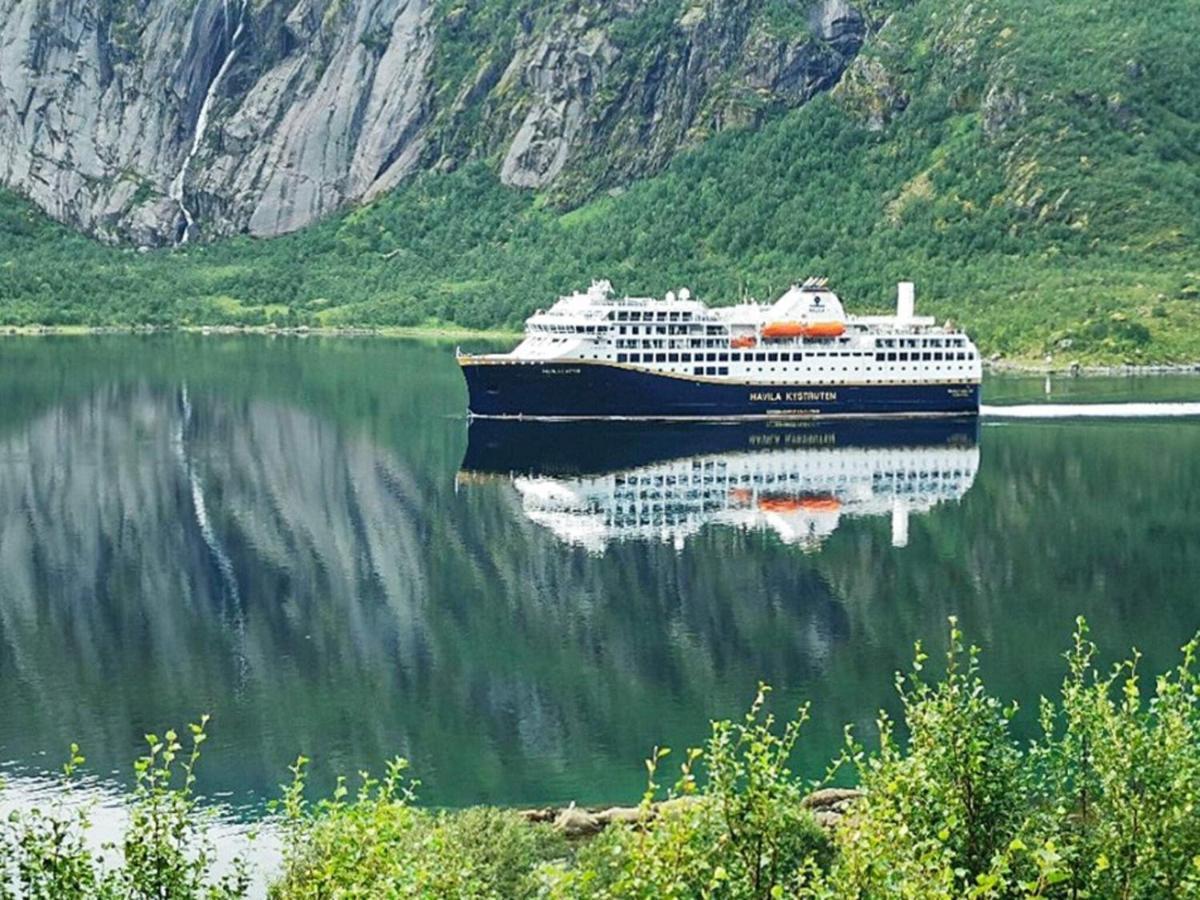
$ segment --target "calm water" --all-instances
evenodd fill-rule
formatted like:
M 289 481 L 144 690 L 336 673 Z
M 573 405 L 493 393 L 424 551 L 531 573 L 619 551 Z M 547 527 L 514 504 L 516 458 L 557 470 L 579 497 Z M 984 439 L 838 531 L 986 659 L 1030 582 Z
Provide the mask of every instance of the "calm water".
M 633 801 L 643 782 L 642 758 L 656 742 L 678 747 L 701 741 L 710 718 L 740 714 L 761 678 L 775 685 L 778 709 L 813 700 L 804 756 L 815 773 L 836 750 L 845 721 L 868 730 L 879 707 L 895 708 L 891 673 L 908 662 L 915 639 L 941 647 L 946 616 L 955 613 L 983 649 L 994 688 L 1028 707 L 1058 683 L 1074 615 L 1085 613 L 1110 658 L 1137 644 L 1151 669 L 1167 666 L 1200 623 L 1200 421 L 1061 421 L 901 428 L 473 429 L 469 447 L 464 392 L 449 346 L 381 340 L 158 337 L 9 339 L 0 344 L 0 771 L 19 781 L 56 769 L 72 739 L 83 745 L 92 774 L 122 782 L 146 732 L 213 713 L 211 744 L 202 766 L 205 791 L 249 812 L 262 807 L 300 751 L 314 758 L 316 780 L 373 767 L 396 753 L 411 759 L 425 801 L 436 804 Z M 1200 380 L 1056 380 L 1050 398 L 1062 402 L 1200 399 Z M 1044 400 L 1044 378 L 994 380 L 984 388 L 988 403 Z

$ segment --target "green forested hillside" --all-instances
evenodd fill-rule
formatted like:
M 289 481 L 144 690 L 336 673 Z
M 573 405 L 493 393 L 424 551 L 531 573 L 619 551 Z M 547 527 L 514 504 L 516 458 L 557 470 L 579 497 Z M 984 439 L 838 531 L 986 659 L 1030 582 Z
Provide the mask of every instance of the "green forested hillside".
M 488 162 L 418 178 L 374 203 L 295 234 L 265 242 L 245 238 L 145 253 L 99 245 L 49 222 L 11 194 L 0 199 L 0 321 L 8 324 L 253 323 L 405 326 L 437 320 L 475 327 L 517 325 L 526 313 L 594 277 L 610 277 L 619 291 L 656 293 L 685 284 L 713 303 L 749 294 L 765 300 L 797 278 L 824 273 L 855 310 L 888 306 L 898 278 L 917 280 L 919 306 L 967 325 L 989 355 L 1139 362 L 1200 359 L 1200 6 L 1193 0 L 984 0 L 917 0 L 903 4 L 873 33 L 837 89 L 754 130 L 728 130 L 677 158 L 664 173 L 570 209 L 556 208 L 548 195 L 502 188 Z

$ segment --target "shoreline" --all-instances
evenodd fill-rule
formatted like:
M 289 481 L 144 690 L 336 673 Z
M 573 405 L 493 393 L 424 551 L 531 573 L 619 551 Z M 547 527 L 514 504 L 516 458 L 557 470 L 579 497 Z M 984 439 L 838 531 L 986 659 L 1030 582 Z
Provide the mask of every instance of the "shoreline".
M 1066 364 L 1017 361 L 985 361 L 983 367 L 985 373 L 1003 375 L 1048 375 L 1083 377 L 1121 376 L 1130 377 L 1140 376 L 1200 374 L 1200 361 L 1184 363 L 1150 363 L 1140 364 L 1118 363 L 1087 363 L 1072 362 Z
M 109 335 L 197 334 L 207 336 L 215 335 L 224 336 L 253 335 L 302 337 L 373 337 L 446 340 L 457 339 L 471 340 L 484 339 L 521 339 L 522 333 L 501 329 L 477 329 L 448 325 L 394 326 L 305 326 L 285 327 L 266 325 L 197 325 L 175 326 L 135 325 L 94 326 L 79 325 L 53 326 L 34 325 L 26 326 L 0 325 L 0 337 L 98 336 Z
M 523 333 L 501 329 L 475 329 L 450 325 L 391 326 L 306 326 L 284 327 L 268 325 L 217 325 L 149 326 L 144 325 L 88 326 L 83 325 L 49 326 L 38 325 L 24 326 L 0 325 L 0 337 L 21 337 L 184 334 L 231 336 L 246 335 L 300 337 L 369 337 L 438 340 L 520 340 Z M 1134 377 L 1160 375 L 1200 374 L 1200 361 L 1149 363 L 1096 363 L 994 359 L 984 359 L 983 364 L 984 373 L 1004 375 L 1049 375 L 1087 377 Z

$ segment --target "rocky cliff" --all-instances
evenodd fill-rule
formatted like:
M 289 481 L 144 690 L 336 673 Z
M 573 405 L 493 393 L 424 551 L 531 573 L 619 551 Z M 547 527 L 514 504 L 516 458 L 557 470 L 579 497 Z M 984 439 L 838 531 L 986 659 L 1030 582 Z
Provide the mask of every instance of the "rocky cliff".
M 369 199 L 422 169 L 452 170 L 468 160 L 486 158 L 507 185 L 547 190 L 557 200 L 577 199 L 659 170 L 682 148 L 727 127 L 753 125 L 774 109 L 796 106 L 837 83 L 871 27 L 868 14 L 842 0 L 589 0 L 585 2 L 497 0 L 0 0 L 0 184 L 23 193 L 56 218 L 106 239 L 158 245 L 245 232 L 265 237 L 295 230 L 348 203 Z

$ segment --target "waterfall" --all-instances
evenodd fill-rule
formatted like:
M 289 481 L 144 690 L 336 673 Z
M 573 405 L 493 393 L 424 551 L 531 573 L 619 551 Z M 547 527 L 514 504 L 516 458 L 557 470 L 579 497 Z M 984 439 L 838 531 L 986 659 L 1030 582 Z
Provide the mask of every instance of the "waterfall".
M 188 242 L 194 219 L 184 200 L 184 184 L 189 167 L 203 140 L 207 129 L 209 113 L 221 81 L 234 61 L 238 51 L 238 41 L 244 29 L 247 0 L 237 0 L 236 22 L 230 34 L 229 0 L 222 0 L 222 25 L 228 41 L 228 48 L 225 58 L 207 89 L 199 111 L 190 147 L 170 187 L 169 195 L 177 204 L 185 222 L 184 230 L 176 243 L 180 245 Z

